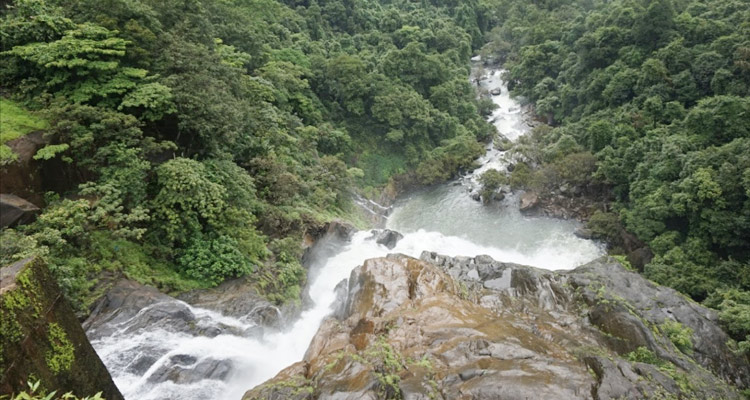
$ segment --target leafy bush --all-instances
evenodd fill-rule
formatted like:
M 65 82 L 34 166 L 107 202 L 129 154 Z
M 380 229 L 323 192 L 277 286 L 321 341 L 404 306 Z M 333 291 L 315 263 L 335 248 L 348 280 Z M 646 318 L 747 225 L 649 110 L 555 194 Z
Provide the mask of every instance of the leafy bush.
M 659 325 L 659 329 L 666 335 L 675 346 L 677 348 L 684 353 L 689 354 L 693 353 L 692 335 L 693 333 L 692 329 L 683 325 L 676 321 L 669 320 Z
M 92 396 L 81 397 L 75 396 L 72 392 L 68 392 L 61 395 L 57 395 L 57 391 L 47 392 L 40 385 L 40 381 L 31 382 L 30 380 L 27 384 L 29 388 L 26 390 L 14 395 L 0 395 L 0 400 L 104 400 L 100 392 Z
M 302 288 L 306 281 L 306 271 L 300 263 L 302 252 L 297 239 L 290 237 L 282 239 L 275 239 L 269 245 L 269 249 L 273 252 L 275 260 L 274 264 L 267 266 L 261 277 L 261 286 L 268 298 L 278 304 L 283 304 L 289 302 L 299 302 L 299 298 Z
M 739 342 L 739 346 L 740 350 L 747 354 L 750 354 L 750 292 L 736 289 L 715 291 L 706 301 L 706 304 L 719 310 L 719 319 L 732 337 Z
M 492 194 L 502 186 L 508 184 L 509 180 L 507 176 L 499 171 L 494 169 L 490 169 L 482 174 L 479 179 L 479 182 L 482 186 L 481 192 L 482 198 L 486 200 L 489 199 Z
M 642 346 L 627 354 L 627 359 L 632 362 L 641 362 L 659 366 L 664 364 L 665 361 L 656 356 L 652 351 L 645 347 Z
M 213 238 L 193 238 L 188 244 L 182 255 L 178 257 L 177 262 L 180 269 L 189 277 L 217 285 L 227 278 L 249 274 L 253 269 L 250 259 L 238 249 L 239 245 L 235 239 L 223 235 Z

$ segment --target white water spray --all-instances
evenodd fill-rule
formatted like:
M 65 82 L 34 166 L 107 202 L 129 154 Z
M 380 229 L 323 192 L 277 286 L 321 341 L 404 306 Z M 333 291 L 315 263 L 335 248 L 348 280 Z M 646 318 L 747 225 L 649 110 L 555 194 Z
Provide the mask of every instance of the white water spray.
M 432 251 L 451 256 L 473 256 L 485 254 L 501 261 L 520 263 L 550 269 L 569 269 L 598 257 L 603 251 L 595 243 L 574 237 L 575 222 L 544 218 L 528 218 L 521 215 L 515 207 L 488 207 L 470 199 L 465 185 L 448 184 L 415 193 L 398 202 L 388 221 L 388 227 L 405 234 L 392 251 L 376 243 L 370 232 L 358 232 L 321 266 L 320 271 L 313 271 L 309 293 L 314 305 L 302 313 L 299 319 L 285 331 L 267 333 L 259 338 L 253 323 L 175 301 L 194 315 L 201 332 L 219 329 L 222 333 L 212 337 L 199 333 L 189 333 L 168 326 L 155 329 L 148 326 L 132 329 L 132 321 L 121 322 L 111 335 L 91 341 L 113 377 L 126 399 L 239 399 L 245 391 L 276 375 L 283 368 L 301 360 L 310 342 L 324 318 L 331 313 L 335 297 L 334 288 L 340 281 L 349 277 L 351 270 L 368 259 L 396 252 L 418 257 L 422 251 Z M 513 141 L 527 131 L 522 107 L 510 97 L 498 71 L 493 71 L 481 84 L 487 88 L 501 87 L 502 93 L 491 98 L 499 107 L 490 118 L 501 133 Z M 490 168 L 502 170 L 507 164 L 502 153 L 490 146 L 486 155 L 480 159 L 483 166 L 462 181 L 467 185 L 475 184 L 475 177 Z M 168 377 L 170 369 L 190 368 L 204 375 L 164 379 L 165 370 Z M 145 373 L 133 365 L 143 360 L 152 362 Z M 141 310 L 141 316 L 158 311 L 159 303 Z M 370 204 L 373 211 L 379 206 Z

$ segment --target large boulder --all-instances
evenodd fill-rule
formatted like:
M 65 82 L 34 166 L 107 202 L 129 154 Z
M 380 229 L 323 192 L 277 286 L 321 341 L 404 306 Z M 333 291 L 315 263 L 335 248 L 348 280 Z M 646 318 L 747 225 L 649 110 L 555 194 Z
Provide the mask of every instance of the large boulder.
M 63 296 L 55 280 L 41 259 L 28 259 L 0 268 L 0 393 L 9 394 L 27 389 L 26 382 L 38 379 L 45 388 L 63 393 L 70 391 L 81 397 L 91 396 L 102 391 L 104 399 L 121 400 L 122 396 L 101 360 L 89 342 L 72 309 Z
M 265 327 L 279 328 L 283 322 L 282 311 L 276 306 L 258 294 L 256 287 L 257 283 L 246 277 L 227 280 L 215 288 L 195 290 L 182 294 L 177 298 L 192 305 L 211 310 Z
M 43 200 L 44 187 L 40 165 L 40 161 L 35 160 L 33 157 L 36 153 L 38 149 L 42 148 L 47 142 L 42 131 L 37 131 L 25 135 L 10 141 L 6 143 L 13 153 L 17 155 L 17 159 L 5 165 L 0 165 L 0 192 L 5 193 L 12 193 L 27 199 L 34 203 L 42 204 Z
M 302 361 L 291 366 L 271 380 L 245 394 L 244 399 L 344 399 L 369 398 L 440 399 L 577 399 L 706 398 L 741 399 L 737 388 L 750 386 L 750 376 L 747 359 L 730 351 L 726 334 L 718 327 L 715 313 L 689 300 L 670 289 L 654 285 L 637 274 L 626 270 L 613 259 L 603 258 L 571 271 L 553 272 L 515 264 L 498 262 L 487 256 L 453 258 L 424 252 L 420 260 L 401 255 L 369 260 L 353 271 L 334 317 L 325 319 Z M 674 330 L 688 334 L 690 341 L 675 341 Z
M 404 236 L 399 232 L 388 229 L 381 230 L 372 230 L 372 237 L 377 243 L 382 245 L 389 249 L 393 249 L 397 244 Z
M 157 383 L 167 381 L 171 381 L 177 384 L 189 384 L 198 382 L 205 379 L 218 380 L 222 380 L 226 379 L 233 369 L 232 361 L 226 360 L 217 360 L 210 357 L 200 360 L 193 356 L 187 355 L 176 355 L 171 357 L 168 361 L 158 367 L 152 374 L 148 376 L 147 381 L 151 383 Z
M 535 192 L 526 192 L 521 195 L 519 208 L 523 212 L 531 210 L 537 206 L 539 202 L 539 195 Z
M 40 208 L 26 200 L 20 197 L 10 194 L 0 194 L 0 228 L 25 224 L 33 221 L 40 211 Z

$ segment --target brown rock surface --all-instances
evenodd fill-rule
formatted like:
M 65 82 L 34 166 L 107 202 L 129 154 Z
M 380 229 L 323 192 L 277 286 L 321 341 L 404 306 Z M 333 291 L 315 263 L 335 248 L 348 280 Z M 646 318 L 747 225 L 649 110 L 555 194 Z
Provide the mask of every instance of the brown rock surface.
M 746 359 L 731 352 L 725 344 L 728 338 L 717 326 L 715 313 L 683 298 L 671 289 L 658 287 L 606 257 L 573 270 L 560 273 L 495 261 L 486 256 L 452 258 L 424 252 L 420 260 L 397 254 L 370 260 L 352 272 L 341 313 L 324 321 L 302 361 L 286 369 L 275 378 L 246 393 L 243 399 L 361 399 L 365 398 L 442 399 L 514 399 L 705 398 L 740 399 L 740 394 L 729 383 L 746 388 L 750 382 L 750 370 Z M 678 350 L 661 328 L 668 320 L 692 330 L 692 349 Z M 655 356 L 649 365 L 631 353 L 639 349 Z
M 526 192 L 521 195 L 520 203 L 520 207 L 519 207 L 522 212 L 530 210 L 537 206 L 539 201 L 539 197 L 537 193 L 533 192 Z

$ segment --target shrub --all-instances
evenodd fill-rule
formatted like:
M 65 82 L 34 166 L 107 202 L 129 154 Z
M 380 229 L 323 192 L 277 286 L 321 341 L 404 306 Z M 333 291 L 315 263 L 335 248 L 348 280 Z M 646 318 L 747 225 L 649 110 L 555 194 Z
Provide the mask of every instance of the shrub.
M 494 169 L 490 169 L 482 174 L 479 179 L 479 181 L 482 186 L 481 192 L 483 200 L 488 201 L 492 194 L 502 186 L 508 184 L 509 180 L 507 176 L 499 171 Z
M 738 289 L 729 289 L 727 290 L 719 290 L 715 292 L 706 300 L 705 304 L 719 310 L 719 318 L 722 324 L 730 335 L 738 342 L 740 350 L 750 354 L 750 292 L 745 291 Z
M 177 260 L 180 269 L 188 276 L 192 278 L 209 282 L 215 285 L 230 277 L 237 277 L 252 272 L 252 264 L 250 259 L 240 251 L 238 242 L 234 238 L 223 236 L 204 239 L 197 238 L 192 240 L 186 250 Z
M 686 354 L 692 354 L 693 350 L 692 338 L 693 330 L 690 328 L 683 325 L 676 321 L 666 321 L 660 325 L 660 329 L 680 351 Z
M 627 354 L 627 359 L 631 362 L 641 362 L 650 364 L 655 365 L 660 365 L 664 364 L 664 360 L 659 358 L 651 351 L 647 348 L 642 346 Z

